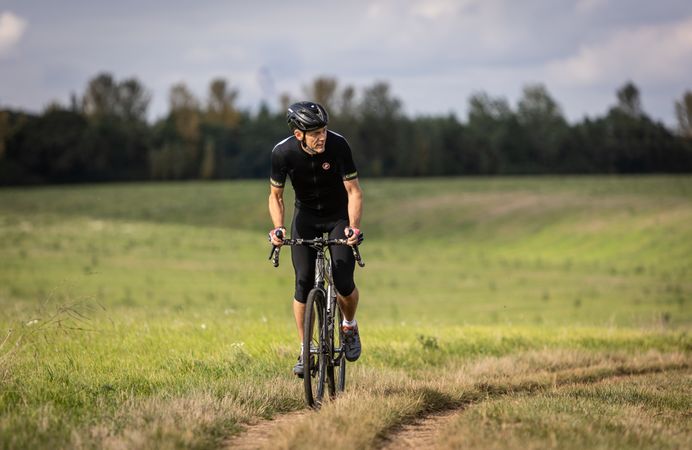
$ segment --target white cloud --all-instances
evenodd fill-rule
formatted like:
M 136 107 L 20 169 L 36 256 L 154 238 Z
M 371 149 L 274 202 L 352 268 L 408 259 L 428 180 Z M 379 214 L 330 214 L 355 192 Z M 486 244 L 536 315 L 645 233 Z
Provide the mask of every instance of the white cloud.
M 27 22 L 25 20 L 11 12 L 4 12 L 0 14 L 0 56 L 7 54 L 19 41 L 26 30 Z
M 546 68 L 550 78 L 568 85 L 593 85 L 605 83 L 617 79 L 624 81 L 628 79 L 653 84 L 687 80 L 692 72 L 692 17 L 685 20 L 670 24 L 644 26 L 621 30 L 613 34 L 603 42 L 580 47 L 578 53 L 567 58 L 549 63 Z
M 411 13 L 415 16 L 419 16 L 429 20 L 436 20 L 451 16 L 456 16 L 461 11 L 472 3 L 475 3 L 475 0 L 467 0 L 463 1 L 455 0 L 417 0 L 411 6 Z
M 42 0 L 18 0 L 23 10 L 9 13 L 10 7 L 0 0 L 0 56 L 13 54 L 12 65 L 4 65 L 0 91 L 2 103 L 39 110 L 50 98 L 66 99 L 71 91 L 80 92 L 89 78 L 102 71 L 110 71 L 118 78 L 135 75 L 154 92 L 151 111 L 157 115 L 166 111 L 170 85 L 183 80 L 202 99 L 212 78 L 223 76 L 240 92 L 239 105 L 254 108 L 266 94 L 256 79 L 260 66 L 271 71 L 275 92 L 297 95 L 318 76 L 334 76 L 342 86 L 352 85 L 359 89 L 381 79 L 391 83 L 392 91 L 412 113 L 433 113 L 465 109 L 469 95 L 480 89 L 515 102 L 525 83 L 543 82 L 572 118 L 600 113 L 613 101 L 615 88 L 630 79 L 642 90 L 644 102 L 655 117 L 673 118 L 672 100 L 689 88 L 692 69 L 692 3 L 688 0 L 629 0 L 623 3 L 605 0 L 528 0 L 521 2 L 506 0 L 354 0 L 350 2 L 309 2 L 288 3 L 277 0 L 261 2 L 234 2 L 210 0 L 197 7 L 180 0 L 89 2 L 89 9 L 77 2 L 61 2 L 59 7 L 47 8 Z M 162 21 L 161 8 L 166 6 L 166 18 Z M 286 23 L 301 24 L 290 29 Z M 26 34 L 30 24 L 31 40 Z
M 575 8 L 578 13 L 584 14 L 588 14 L 593 12 L 605 6 L 606 6 L 606 0 L 578 0 Z

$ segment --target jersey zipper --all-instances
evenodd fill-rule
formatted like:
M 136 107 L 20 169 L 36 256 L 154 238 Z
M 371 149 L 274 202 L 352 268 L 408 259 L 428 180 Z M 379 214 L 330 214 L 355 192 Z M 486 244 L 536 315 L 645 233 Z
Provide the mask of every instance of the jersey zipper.
M 317 200 L 317 210 L 320 211 L 322 210 L 321 204 L 319 200 L 320 196 L 319 191 L 317 188 L 317 178 L 315 165 L 315 161 L 314 156 L 311 161 L 311 166 L 313 174 L 313 178 L 314 190 Z

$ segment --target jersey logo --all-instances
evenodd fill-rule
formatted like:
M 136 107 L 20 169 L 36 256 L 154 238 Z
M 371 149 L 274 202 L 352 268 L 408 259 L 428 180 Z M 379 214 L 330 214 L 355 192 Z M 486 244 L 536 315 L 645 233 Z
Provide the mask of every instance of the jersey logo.
M 327 171 L 328 170 L 329 170 L 331 166 L 330 165 L 328 162 L 324 162 L 322 165 L 323 170 Z

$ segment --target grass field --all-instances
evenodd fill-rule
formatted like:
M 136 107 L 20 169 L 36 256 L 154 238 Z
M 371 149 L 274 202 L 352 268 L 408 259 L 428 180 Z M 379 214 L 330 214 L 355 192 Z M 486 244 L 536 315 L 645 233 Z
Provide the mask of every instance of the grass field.
M 435 410 L 458 411 L 435 436 L 438 448 L 691 448 L 692 360 L 692 177 L 655 177 L 475 178 L 467 179 L 361 180 L 365 195 L 363 256 L 367 266 L 355 274 L 362 296 L 358 315 L 364 346 L 363 358 L 350 367 L 347 394 L 277 431 L 270 444 L 274 448 L 378 448 L 388 445 L 402 427 Z M 267 182 L 234 182 L 73 186 L 0 190 L 0 448 L 219 448 L 253 422 L 303 408 L 301 386 L 289 372 L 299 350 L 291 313 L 293 274 L 287 249 L 277 270 L 267 260 Z M 318 426 L 332 431 L 316 437 Z

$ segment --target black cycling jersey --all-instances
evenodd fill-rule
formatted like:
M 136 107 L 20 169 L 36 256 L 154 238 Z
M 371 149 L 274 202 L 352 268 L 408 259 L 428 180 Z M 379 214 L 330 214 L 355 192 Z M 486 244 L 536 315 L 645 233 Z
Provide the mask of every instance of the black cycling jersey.
M 350 148 L 345 138 L 337 133 L 328 130 L 325 146 L 325 151 L 311 156 L 301 148 L 301 144 L 295 136 L 291 136 L 278 143 L 272 151 L 270 181 L 273 186 L 283 188 L 288 174 L 295 192 L 295 205 L 297 209 L 308 211 L 319 216 L 326 216 L 347 210 L 348 196 L 342 181 L 357 179 L 358 175 L 352 156 Z

